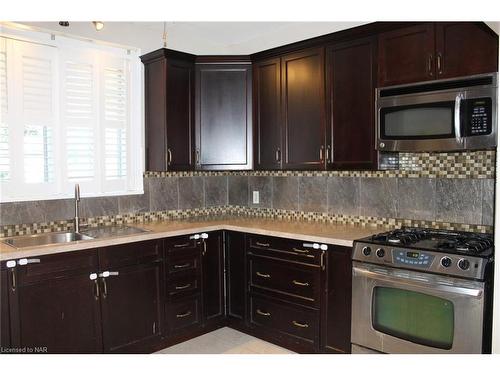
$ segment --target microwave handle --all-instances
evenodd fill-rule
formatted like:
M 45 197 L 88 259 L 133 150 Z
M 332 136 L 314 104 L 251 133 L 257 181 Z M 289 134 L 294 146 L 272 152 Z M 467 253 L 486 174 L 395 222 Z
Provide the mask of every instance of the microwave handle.
M 454 121 L 454 126 L 456 141 L 459 145 L 463 143 L 463 139 L 461 133 L 461 102 L 463 98 L 463 93 L 458 93 L 455 99 Z

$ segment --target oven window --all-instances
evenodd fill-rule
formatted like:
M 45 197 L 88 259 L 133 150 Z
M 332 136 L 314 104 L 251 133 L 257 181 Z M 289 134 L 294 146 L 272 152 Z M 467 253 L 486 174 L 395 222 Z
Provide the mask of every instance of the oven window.
M 454 138 L 454 102 L 441 102 L 442 103 L 384 108 L 381 109 L 381 135 L 383 139 L 417 139 Z
M 372 325 L 377 331 L 419 344 L 442 349 L 451 349 L 453 343 L 454 327 L 454 307 L 451 301 L 426 294 L 402 289 L 383 287 L 375 287 L 373 292 Z

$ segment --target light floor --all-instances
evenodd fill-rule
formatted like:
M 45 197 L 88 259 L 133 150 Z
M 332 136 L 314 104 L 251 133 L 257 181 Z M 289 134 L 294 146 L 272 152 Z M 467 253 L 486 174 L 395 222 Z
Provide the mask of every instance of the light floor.
M 225 327 L 162 350 L 155 354 L 295 354 L 293 352 L 283 348 L 251 336 L 232 329 Z

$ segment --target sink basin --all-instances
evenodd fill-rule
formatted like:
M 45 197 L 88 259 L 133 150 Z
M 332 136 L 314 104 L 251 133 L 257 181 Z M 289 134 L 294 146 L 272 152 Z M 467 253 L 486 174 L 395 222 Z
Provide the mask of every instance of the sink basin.
M 97 239 L 112 237 L 123 236 L 142 233 L 149 232 L 149 230 L 131 226 L 123 225 L 114 225 L 110 226 L 106 226 L 94 228 L 90 228 L 84 231 L 84 233 L 94 238 L 99 238 Z
M 3 242 L 16 248 L 22 248 L 26 247 L 47 245 L 51 244 L 66 243 L 77 241 L 87 240 L 94 239 L 91 236 L 79 233 L 71 232 L 56 232 L 54 233 L 49 233 L 32 235 L 22 236 L 17 237 L 4 240 Z

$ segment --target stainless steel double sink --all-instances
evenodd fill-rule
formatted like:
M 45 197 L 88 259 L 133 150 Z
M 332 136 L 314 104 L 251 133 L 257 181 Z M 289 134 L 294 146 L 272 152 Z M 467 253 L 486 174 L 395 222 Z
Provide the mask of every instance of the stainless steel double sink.
M 147 232 L 149 230 L 130 226 L 119 225 L 121 226 L 115 226 L 99 227 L 87 229 L 84 233 L 70 232 L 72 231 L 47 233 L 13 237 L 1 241 L 7 244 L 18 249 L 28 247 L 75 242 L 95 239 L 122 236 Z

